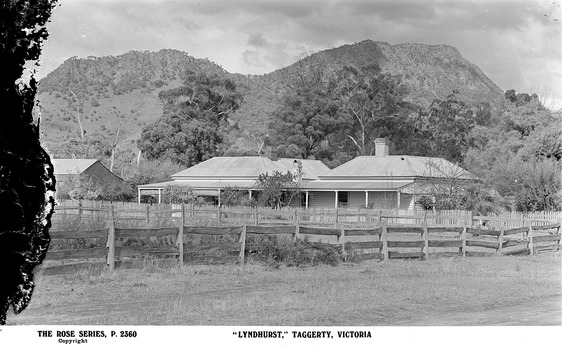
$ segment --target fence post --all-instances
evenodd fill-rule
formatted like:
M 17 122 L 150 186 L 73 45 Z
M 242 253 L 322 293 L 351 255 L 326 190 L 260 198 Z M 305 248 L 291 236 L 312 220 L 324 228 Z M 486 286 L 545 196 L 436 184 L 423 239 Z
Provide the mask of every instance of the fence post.
M 504 232 L 504 228 L 502 228 L 498 237 L 497 241 L 498 247 L 496 251 L 496 254 L 501 255 L 502 253 L 503 244 Z
M 466 238 L 467 228 L 466 224 L 463 228 L 463 229 L 460 234 L 461 243 L 461 247 L 459 248 L 459 252 L 463 258 L 466 257 Z
M 112 204 L 110 207 L 110 216 L 108 232 L 108 240 L 106 246 L 108 249 L 107 262 L 110 272 L 114 274 L 115 268 L 115 229 L 114 212 L 114 208 Z
M 258 226 L 259 224 L 259 213 L 258 210 L 259 212 L 258 208 L 259 209 L 257 205 L 256 204 L 255 219 L 255 225 Z
M 382 223 L 382 210 L 379 210 L 378 213 L 378 224 L 381 225 Z
M 338 237 L 338 241 L 340 241 L 341 245 L 342 256 L 345 256 L 345 230 L 342 226 L 340 235 Z
M 185 221 L 185 214 L 184 210 L 185 208 L 183 202 L 181 205 L 181 213 L 180 217 L 178 235 L 176 244 L 177 244 L 179 252 L 179 255 L 178 260 L 179 266 L 183 266 L 184 260 L 184 245 L 183 240 Z
M 79 200 L 78 203 L 78 213 L 79 221 L 81 221 L 82 213 L 83 212 L 82 205 L 82 200 Z
M 148 203 L 146 206 L 146 212 L 145 217 L 146 227 L 149 227 L 150 226 L 149 209 L 150 207 Z
M 560 227 L 562 227 L 562 218 L 560 218 L 560 223 L 559 221 L 560 225 L 556 230 L 556 234 L 557 236 L 560 235 Z M 560 240 L 557 240 L 556 243 L 556 251 L 559 251 L 560 249 Z
M 222 207 L 218 206 L 217 215 L 217 219 L 220 224 L 221 220 L 221 216 L 222 216 L 221 212 L 221 208 Z
M 338 227 L 338 208 L 336 208 L 335 211 L 334 227 L 336 230 Z
M 427 260 L 428 259 L 429 251 L 428 236 L 428 232 L 427 221 L 423 220 L 425 221 L 422 224 L 423 231 L 422 235 L 424 240 L 424 245 L 422 249 L 423 257 L 423 259 Z
M 388 245 L 388 241 L 387 237 L 388 233 L 387 229 L 387 225 L 386 221 L 382 223 L 382 241 L 383 239 L 381 251 L 382 255 L 382 260 L 388 260 L 389 258 Z
M 299 219 L 298 210 L 295 210 L 295 232 L 292 240 L 295 241 L 297 240 L 300 232 L 300 226 Z
M 529 254 L 532 255 L 534 255 L 534 248 L 533 235 L 532 222 L 530 222 L 529 225 L 529 229 L 527 233 L 528 245 Z
M 244 224 L 241 231 L 239 243 L 240 243 L 240 247 L 239 262 L 240 263 L 243 265 L 245 264 L 245 254 L 246 238 L 247 228 L 246 224 Z

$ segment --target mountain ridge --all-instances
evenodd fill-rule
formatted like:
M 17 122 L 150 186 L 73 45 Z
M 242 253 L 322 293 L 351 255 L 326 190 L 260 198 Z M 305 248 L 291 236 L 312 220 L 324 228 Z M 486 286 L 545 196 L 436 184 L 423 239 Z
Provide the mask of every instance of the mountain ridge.
M 448 45 L 430 45 L 413 43 L 391 44 L 379 41 L 365 40 L 359 42 L 316 52 L 290 65 L 262 75 L 252 75 L 229 72 L 211 60 L 194 58 L 185 52 L 172 49 L 163 49 L 155 52 L 147 51 L 132 51 L 116 56 L 78 58 L 74 56 L 39 81 L 39 97 L 42 107 L 42 137 L 46 144 L 69 140 L 80 135 L 76 116 L 78 111 L 87 134 L 115 135 L 117 128 L 121 128 L 120 144 L 133 149 L 143 127 L 158 120 L 162 114 L 162 103 L 158 98 L 158 92 L 180 86 L 182 73 L 187 69 L 200 73 L 221 75 L 235 81 L 244 99 L 240 109 L 232 116 L 233 122 L 239 125 L 241 132 L 232 136 L 231 143 L 237 143 L 240 149 L 252 147 L 252 134 L 267 133 L 267 126 L 273 111 L 281 105 L 283 95 L 287 90 L 287 77 L 309 60 L 321 62 L 322 74 L 329 76 L 346 65 L 359 67 L 374 63 L 379 64 L 383 72 L 399 75 L 409 90 L 407 100 L 425 107 L 435 98 L 443 99 L 454 90 L 458 90 L 467 103 L 488 102 L 493 104 L 503 98 L 503 91 L 475 65 L 464 58 L 456 48 Z

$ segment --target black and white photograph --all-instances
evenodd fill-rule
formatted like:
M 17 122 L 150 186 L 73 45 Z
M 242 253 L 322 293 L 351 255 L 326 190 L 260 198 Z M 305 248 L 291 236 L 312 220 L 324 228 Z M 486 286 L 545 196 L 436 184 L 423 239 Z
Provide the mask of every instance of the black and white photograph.
M 551 348 L 561 344 L 562 314 L 562 13 L 560 0 L 5 0 L 0 5 L 0 106 L 0 348 L 103 348 L 224 346 L 249 349 L 350 347 L 369 348 Z

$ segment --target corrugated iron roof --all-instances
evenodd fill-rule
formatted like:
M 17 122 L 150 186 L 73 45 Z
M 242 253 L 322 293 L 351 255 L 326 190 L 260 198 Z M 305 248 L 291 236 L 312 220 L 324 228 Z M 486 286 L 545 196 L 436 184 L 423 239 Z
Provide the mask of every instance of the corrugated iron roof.
M 316 160 L 308 160 L 289 158 L 282 158 L 275 161 L 278 163 L 288 171 L 292 171 L 295 160 L 300 161 L 302 165 L 303 175 L 302 179 L 310 179 L 308 180 L 317 179 L 321 175 L 327 174 L 330 170 L 322 161 Z
M 360 156 L 332 170 L 328 173 L 319 177 L 322 179 L 329 179 L 335 177 L 425 177 L 448 178 L 475 179 L 477 178 L 467 171 L 456 165 L 442 158 L 398 155 L 381 157 L 373 156 Z
M 279 164 L 266 157 L 254 156 L 256 157 L 215 157 L 172 175 L 173 179 L 190 178 L 203 178 L 246 177 L 256 179 L 260 174 L 267 173 L 272 174 L 275 170 L 284 173 L 289 169 L 286 169 Z
M 80 174 L 86 170 L 99 160 L 96 159 L 51 159 L 54 167 L 54 175 L 67 174 Z

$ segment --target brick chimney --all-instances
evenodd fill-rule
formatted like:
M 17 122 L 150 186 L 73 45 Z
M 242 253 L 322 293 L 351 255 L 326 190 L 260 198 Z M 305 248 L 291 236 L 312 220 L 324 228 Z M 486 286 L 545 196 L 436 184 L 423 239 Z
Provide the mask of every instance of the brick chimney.
M 389 155 L 389 141 L 385 138 L 376 138 L 374 142 L 375 142 L 375 156 L 378 157 L 385 157 Z

